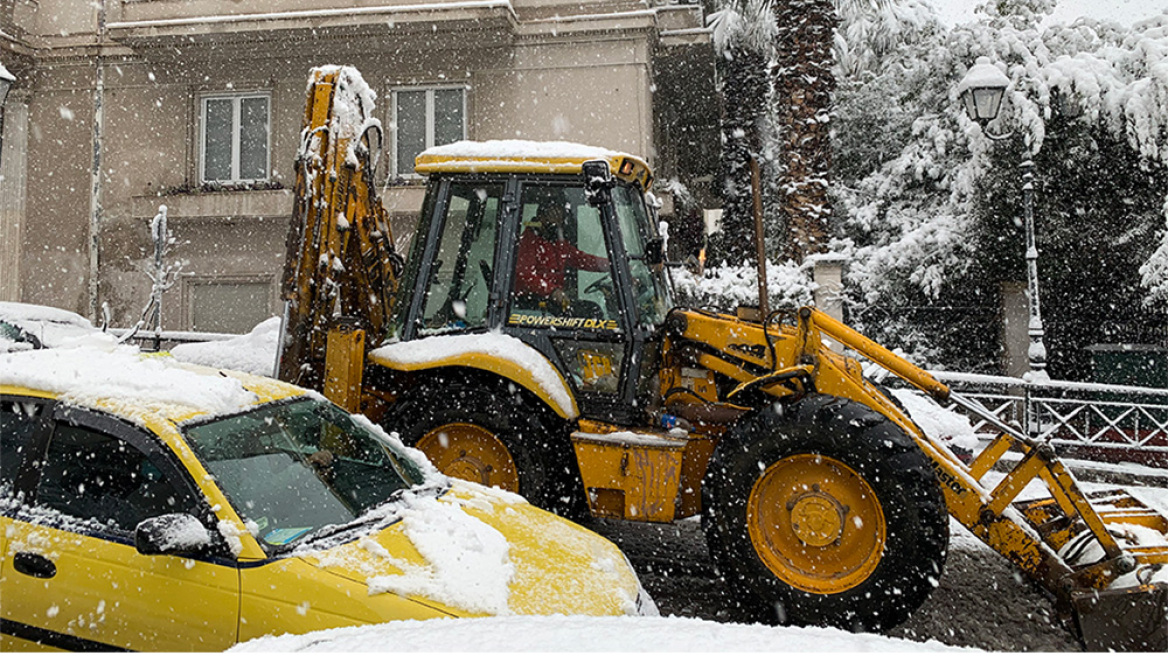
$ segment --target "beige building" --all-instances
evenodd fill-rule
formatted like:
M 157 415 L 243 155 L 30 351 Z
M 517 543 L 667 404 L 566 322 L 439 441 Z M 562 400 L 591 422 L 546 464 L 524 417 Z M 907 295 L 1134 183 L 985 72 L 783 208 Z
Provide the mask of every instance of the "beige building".
M 176 238 L 173 259 L 184 264 L 162 307 L 164 329 L 238 332 L 279 311 L 279 284 L 308 70 L 320 64 L 354 64 L 378 95 L 378 111 L 387 136 L 380 174 L 398 242 L 408 241 L 424 190 L 412 170 L 413 155 L 427 146 L 459 139 L 514 138 L 577 141 L 645 155 L 663 179 L 676 177 L 700 198 L 707 198 L 717 167 L 717 104 L 713 79 L 713 56 L 699 4 L 650 0 L 351 0 L 324 4 L 289 0 L 0 0 L 0 61 L 18 78 L 4 107 L 0 191 L 0 299 L 64 307 L 95 318 L 108 303 L 116 326 L 134 322 L 148 300 L 149 221 L 164 203 Z

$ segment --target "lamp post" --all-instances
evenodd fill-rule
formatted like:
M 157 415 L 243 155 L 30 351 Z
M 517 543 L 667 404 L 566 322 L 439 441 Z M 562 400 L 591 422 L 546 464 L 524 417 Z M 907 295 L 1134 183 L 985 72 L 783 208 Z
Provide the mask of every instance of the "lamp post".
M 1046 370 L 1046 351 L 1043 340 L 1044 332 L 1040 311 L 1038 274 L 1033 212 L 1034 198 L 1033 154 L 1028 144 L 1026 156 L 1020 167 L 1022 178 L 1024 230 L 1025 234 L 1028 308 L 1028 333 L 1029 339 L 1028 354 L 1030 381 L 1039 383 L 1049 381 L 1049 376 Z M 985 135 L 992 140 L 1004 140 L 1012 137 L 1013 133 L 995 134 L 987 130 L 987 124 L 997 117 L 1005 90 L 1010 84 L 1009 78 L 986 57 L 979 57 L 959 84 L 958 94 L 967 116 L 981 127 Z
M 15 77 L 0 62 L 0 162 L 2 162 L 3 147 L 4 105 L 6 98 L 11 87 L 15 81 Z

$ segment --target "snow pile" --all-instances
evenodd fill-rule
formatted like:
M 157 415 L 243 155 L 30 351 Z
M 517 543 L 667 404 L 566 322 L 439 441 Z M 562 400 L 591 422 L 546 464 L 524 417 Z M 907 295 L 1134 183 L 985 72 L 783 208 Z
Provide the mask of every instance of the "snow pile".
M 231 369 L 264 376 L 272 376 L 279 337 L 280 321 L 279 317 L 271 317 L 254 327 L 249 334 L 222 341 L 184 344 L 173 347 L 169 352 L 177 360 L 216 368 Z
M 211 535 L 205 526 L 197 519 L 189 515 L 177 513 L 155 517 L 152 521 L 158 531 L 158 546 L 164 551 L 188 551 L 211 545 Z
M 65 345 L 75 345 L 94 335 L 102 335 L 89 320 L 72 312 L 50 307 L 11 302 L 0 302 L 0 320 L 10 323 L 36 338 L 47 348 L 53 348 Z M 0 351 L 26 348 L 0 336 Z M 98 341 L 109 341 L 104 337 L 96 337 Z
M 539 388 L 560 407 L 572 415 L 574 406 L 572 397 L 561 375 L 538 351 L 514 337 L 496 333 L 467 335 L 436 336 L 413 341 L 390 344 L 371 351 L 369 357 L 395 366 L 426 365 L 462 356 L 479 354 L 512 362 L 521 369 L 531 374 Z
M 979 445 L 979 439 L 972 425 L 967 417 L 957 412 L 945 409 L 924 394 L 915 390 L 895 389 L 890 392 L 899 400 L 915 423 L 929 436 L 969 452 L 977 452 Z
M 252 640 L 232 648 L 231 652 L 277 652 L 310 651 L 359 653 L 384 651 L 437 653 L 477 651 L 494 652 L 611 652 L 630 653 L 693 652 L 716 653 L 753 652 L 821 653 L 830 652 L 917 652 L 962 651 L 934 641 L 921 643 L 871 634 L 855 634 L 836 629 L 776 627 L 760 625 L 724 624 L 691 618 L 550 616 L 546 617 L 508 617 L 418 621 L 399 621 L 378 625 L 333 629 L 296 636 L 289 635 Z
M 724 262 L 719 266 L 707 268 L 700 278 L 684 268 L 677 268 L 670 270 L 674 286 L 683 303 L 699 306 L 709 306 L 728 311 L 739 305 L 758 305 L 758 276 L 757 267 L 747 264 L 735 266 Z M 803 268 L 791 261 L 776 265 L 769 261 L 767 265 L 767 287 L 771 308 L 786 307 L 798 307 L 812 303 L 815 286 L 808 274 Z
M 48 391 L 58 394 L 65 400 L 91 405 L 101 401 L 125 401 L 125 411 L 132 415 L 163 406 L 179 406 L 194 411 L 215 414 L 235 412 L 254 404 L 258 398 L 236 379 L 195 373 L 168 356 L 142 356 L 136 347 L 120 346 L 109 349 L 80 346 L 0 354 L 0 383 Z
M 371 594 L 390 592 L 405 596 L 420 596 L 475 613 L 506 615 L 512 613 L 508 604 L 510 582 L 515 572 L 515 566 L 510 562 L 508 541 L 499 531 L 466 513 L 456 501 L 411 495 L 400 515 L 402 530 L 429 565 L 419 566 L 394 558 L 386 549 L 367 537 L 361 544 L 373 555 L 390 560 L 403 574 L 369 578 L 367 582 Z

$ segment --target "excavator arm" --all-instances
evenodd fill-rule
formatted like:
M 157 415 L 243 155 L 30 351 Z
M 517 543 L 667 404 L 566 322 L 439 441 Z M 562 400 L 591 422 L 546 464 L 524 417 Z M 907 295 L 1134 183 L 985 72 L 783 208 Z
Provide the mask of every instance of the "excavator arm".
M 403 260 L 395 251 L 387 214 L 377 195 L 374 180 L 381 143 L 381 126 L 373 116 L 375 96 L 355 68 L 331 66 L 312 69 L 308 87 L 306 108 L 296 164 L 294 211 L 288 238 L 282 292 L 285 304 L 278 370 L 278 378 L 320 391 L 326 387 L 325 363 L 329 332 L 343 323 L 347 334 L 358 336 L 354 350 L 362 350 L 364 334 L 381 337 L 386 331 Z

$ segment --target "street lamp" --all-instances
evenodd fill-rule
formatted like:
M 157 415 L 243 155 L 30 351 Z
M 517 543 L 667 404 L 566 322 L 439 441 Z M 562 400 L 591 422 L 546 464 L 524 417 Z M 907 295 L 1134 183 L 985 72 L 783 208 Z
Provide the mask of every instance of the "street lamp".
M 1032 153 L 1027 145 L 1027 157 L 1021 164 L 1026 250 L 1029 319 L 1028 326 L 1029 343 L 1028 356 L 1031 382 L 1049 382 L 1049 376 L 1046 370 L 1046 351 L 1043 340 L 1044 332 L 1040 311 L 1037 259 L 1038 253 L 1035 242 L 1033 203 L 1034 185 Z M 958 94 L 967 116 L 982 127 L 983 133 L 993 140 L 1003 140 L 1012 137 L 1014 133 L 994 134 L 985 127 L 998 116 L 1004 92 L 1010 83 L 1009 78 L 986 57 L 979 57 L 958 86 Z

